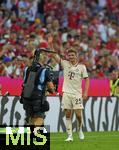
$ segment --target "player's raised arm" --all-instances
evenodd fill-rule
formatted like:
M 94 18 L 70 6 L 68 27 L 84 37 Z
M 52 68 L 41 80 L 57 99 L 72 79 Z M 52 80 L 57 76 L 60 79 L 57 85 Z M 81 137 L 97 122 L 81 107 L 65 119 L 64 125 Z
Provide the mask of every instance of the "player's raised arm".
M 50 48 L 52 52 L 53 52 L 55 53 L 51 53 L 50 56 L 55 59 L 57 63 L 60 63 L 61 61 L 61 57 L 60 56 L 55 50 L 53 46 L 53 36 L 50 34 L 49 33 L 48 40 L 49 48 Z

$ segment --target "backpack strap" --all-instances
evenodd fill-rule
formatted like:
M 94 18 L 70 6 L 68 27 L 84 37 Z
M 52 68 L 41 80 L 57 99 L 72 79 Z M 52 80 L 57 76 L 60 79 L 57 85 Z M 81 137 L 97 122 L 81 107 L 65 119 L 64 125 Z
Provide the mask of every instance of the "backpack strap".
M 38 84 L 38 80 L 39 76 L 41 76 L 43 69 L 46 69 L 44 67 L 40 67 L 40 69 L 39 67 L 36 73 L 35 84 L 36 87 Z

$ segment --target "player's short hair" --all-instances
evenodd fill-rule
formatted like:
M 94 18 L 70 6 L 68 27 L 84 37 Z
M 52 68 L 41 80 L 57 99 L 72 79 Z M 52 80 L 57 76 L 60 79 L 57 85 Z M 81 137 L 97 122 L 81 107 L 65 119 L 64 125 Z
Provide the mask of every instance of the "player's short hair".
M 77 55 L 78 52 L 73 48 L 75 47 L 71 47 L 66 51 L 69 53 L 73 52 L 74 53 Z

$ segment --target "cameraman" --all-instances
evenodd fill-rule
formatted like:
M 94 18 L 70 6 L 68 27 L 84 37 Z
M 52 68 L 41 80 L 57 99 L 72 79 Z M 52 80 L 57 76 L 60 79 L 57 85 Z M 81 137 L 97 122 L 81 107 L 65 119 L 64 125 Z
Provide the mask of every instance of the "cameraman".
M 50 73 L 50 70 L 44 66 L 45 62 L 47 59 L 47 49 L 40 49 L 35 51 L 34 58 L 33 62 L 31 66 L 25 68 L 24 73 L 24 82 L 23 89 L 20 102 L 23 103 L 23 107 L 26 113 L 27 123 L 27 124 L 32 125 L 42 125 L 44 124 L 45 112 L 49 110 L 49 105 L 47 101 L 46 100 L 45 91 L 46 93 L 46 88 L 51 92 L 53 93 L 54 91 L 54 85 L 53 85 Z M 34 78 L 34 83 L 33 81 Z

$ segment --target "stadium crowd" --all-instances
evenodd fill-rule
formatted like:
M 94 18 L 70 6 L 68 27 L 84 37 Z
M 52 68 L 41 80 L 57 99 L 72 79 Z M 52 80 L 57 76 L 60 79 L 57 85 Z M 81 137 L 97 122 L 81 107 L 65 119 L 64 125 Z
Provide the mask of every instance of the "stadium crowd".
M 61 0 L 4 0 L 0 2 L 0 76 L 6 76 L 14 78 L 22 77 L 23 70 L 25 66 L 30 64 L 33 58 L 34 49 L 43 47 L 53 49 L 63 57 L 67 57 L 67 51 L 68 47 L 73 46 L 79 53 L 79 61 L 85 64 L 88 70 L 90 78 L 109 78 L 113 70 L 119 70 L 119 0 Z M 56 63 L 54 59 L 51 59 L 49 54 L 49 60 L 47 60 L 52 67 L 53 71 L 60 71 L 60 66 Z

